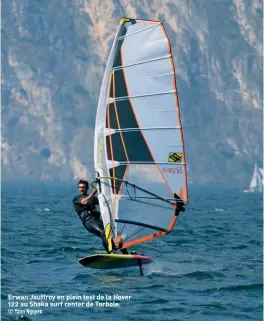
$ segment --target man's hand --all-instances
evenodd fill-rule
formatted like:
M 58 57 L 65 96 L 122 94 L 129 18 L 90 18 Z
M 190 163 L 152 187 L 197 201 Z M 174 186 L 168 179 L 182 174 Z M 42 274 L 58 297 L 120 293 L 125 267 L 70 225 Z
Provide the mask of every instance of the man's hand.
M 89 195 L 88 196 L 81 199 L 81 204 L 86 205 L 90 199 L 91 199 L 96 195 L 97 191 L 97 190 L 98 189 L 94 188 L 93 192 Z

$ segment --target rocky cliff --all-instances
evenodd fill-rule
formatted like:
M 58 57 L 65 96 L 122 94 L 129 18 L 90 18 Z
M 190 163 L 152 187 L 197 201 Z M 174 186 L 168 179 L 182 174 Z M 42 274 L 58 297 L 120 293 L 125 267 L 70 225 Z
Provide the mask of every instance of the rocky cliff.
M 36 0 L 10 0 L 2 2 L 2 178 L 9 180 L 15 179 L 46 180 L 68 180 L 93 176 L 93 132 L 98 96 L 106 62 L 120 18 L 124 16 L 163 21 L 171 42 L 174 57 L 187 157 L 190 183 L 241 184 L 250 180 L 255 160 L 262 162 L 262 86 L 262 2 L 255 0 L 115 0 L 111 1 L 81 0 L 48 1 Z

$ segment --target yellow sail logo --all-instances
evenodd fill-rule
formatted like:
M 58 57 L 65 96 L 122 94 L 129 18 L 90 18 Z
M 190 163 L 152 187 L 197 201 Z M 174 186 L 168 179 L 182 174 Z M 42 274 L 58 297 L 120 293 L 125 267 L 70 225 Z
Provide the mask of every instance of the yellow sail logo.
M 112 235 L 111 230 L 111 225 L 109 224 L 108 223 L 105 227 L 105 235 L 108 245 L 108 251 L 111 252 L 112 250 L 112 240 L 111 233 Z
M 182 156 L 183 154 L 181 153 L 169 152 L 168 162 L 174 163 L 178 163 L 182 161 Z

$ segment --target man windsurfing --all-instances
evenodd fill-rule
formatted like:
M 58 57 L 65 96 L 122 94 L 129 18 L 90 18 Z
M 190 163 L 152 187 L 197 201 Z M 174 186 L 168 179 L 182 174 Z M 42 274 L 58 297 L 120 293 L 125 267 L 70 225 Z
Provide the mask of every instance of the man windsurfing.
M 78 188 L 79 194 L 73 198 L 73 205 L 75 210 L 82 222 L 85 228 L 91 233 L 101 238 L 104 248 L 108 254 L 110 253 L 108 249 L 108 245 L 105 234 L 103 222 L 102 221 L 100 212 L 96 210 L 99 206 L 99 202 L 96 196 L 97 190 L 95 187 L 91 194 L 88 194 L 89 185 L 87 181 L 83 180 L 79 180 L 78 184 Z M 117 250 L 115 245 L 112 240 L 113 253 Z M 127 249 L 120 250 L 123 254 L 127 254 Z

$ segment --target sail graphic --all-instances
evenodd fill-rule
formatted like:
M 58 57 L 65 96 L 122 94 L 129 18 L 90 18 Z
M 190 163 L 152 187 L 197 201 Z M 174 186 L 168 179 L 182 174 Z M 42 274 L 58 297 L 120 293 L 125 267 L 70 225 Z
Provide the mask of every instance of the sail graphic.
M 113 238 L 117 244 L 122 240 L 123 249 L 166 234 L 172 230 L 177 219 L 179 211 L 175 211 L 188 202 L 188 191 L 186 161 L 174 66 L 170 43 L 162 23 L 158 21 L 151 21 L 123 18 L 117 31 L 107 64 L 102 84 L 98 105 L 95 132 L 95 168 L 99 182 L 99 199 L 102 217 L 109 242 L 109 249 Z

